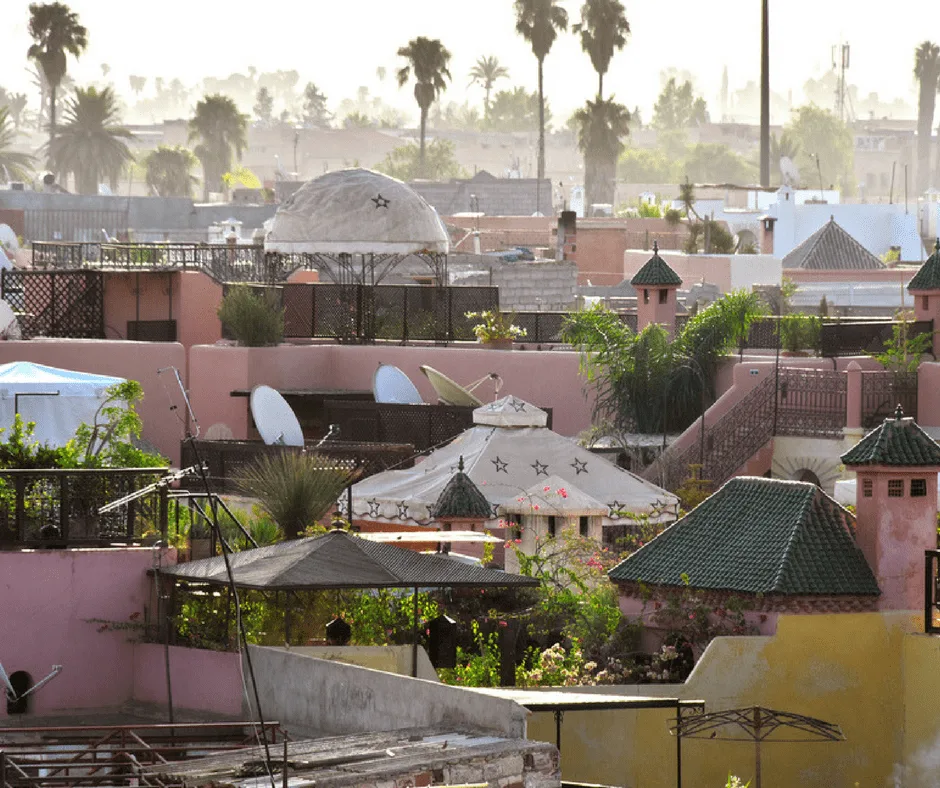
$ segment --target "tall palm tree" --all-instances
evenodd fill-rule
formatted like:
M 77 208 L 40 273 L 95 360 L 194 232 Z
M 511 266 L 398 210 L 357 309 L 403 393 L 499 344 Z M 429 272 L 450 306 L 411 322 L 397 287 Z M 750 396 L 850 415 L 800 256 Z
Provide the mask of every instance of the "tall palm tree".
M 162 145 L 150 152 L 144 162 L 146 170 L 145 178 L 147 185 L 154 194 L 161 197 L 190 197 L 197 178 L 190 173 L 198 162 L 196 156 L 189 150 L 181 146 L 170 146 Z
M 428 110 L 436 99 L 444 90 L 451 75 L 448 69 L 451 54 L 442 44 L 440 40 L 417 37 L 398 50 L 397 54 L 409 62 L 397 71 L 397 80 L 400 88 L 409 81 L 413 70 L 415 82 L 414 94 L 420 110 L 420 137 L 419 166 L 421 177 L 425 177 L 426 129 Z
M 71 53 L 77 60 L 87 47 L 87 29 L 79 23 L 77 14 L 61 2 L 42 4 L 33 3 L 29 5 L 30 16 L 28 31 L 34 42 L 29 48 L 27 54 L 28 58 L 35 60 L 49 86 L 49 144 L 48 149 L 51 153 L 56 131 L 56 94 L 67 70 L 67 55 Z
M 470 79 L 470 84 L 479 84 L 485 91 L 484 108 L 484 117 L 488 121 L 490 108 L 490 97 L 491 91 L 496 81 L 501 78 L 508 78 L 509 74 L 508 69 L 500 64 L 497 56 L 484 56 L 479 58 L 469 73 Z
M 929 187 L 929 179 L 932 129 L 940 71 L 940 46 L 930 41 L 923 41 L 915 51 L 914 75 L 919 84 L 917 135 L 917 192 L 922 192 Z
M 28 154 L 12 150 L 17 133 L 8 108 L 0 106 L 0 183 L 6 183 L 12 180 L 27 180 L 33 163 L 33 157 Z
M 543 64 L 559 32 L 567 30 L 568 24 L 567 11 L 554 0 L 515 0 L 516 32 L 529 43 L 538 62 L 539 126 L 539 135 L 537 159 L 537 176 L 540 181 L 545 176 L 545 134 L 543 72 Z
M 247 145 L 246 137 L 248 117 L 240 112 L 231 97 L 220 94 L 206 96 L 197 103 L 195 115 L 189 122 L 189 141 L 200 141 L 193 151 L 201 163 L 204 171 L 203 197 L 207 202 L 211 185 L 218 191 L 222 186 L 222 176 L 232 169 L 233 154 L 238 161 Z
M 581 21 L 573 26 L 573 32 L 579 35 L 582 48 L 589 56 L 593 66 L 598 75 L 598 97 L 603 98 L 603 80 L 615 52 L 623 49 L 630 31 L 630 26 L 625 14 L 625 8 L 620 0 L 586 0 L 581 9 Z
M 98 89 L 91 87 L 76 89 L 74 97 L 67 102 L 60 132 L 48 145 L 49 157 L 57 172 L 75 175 L 75 189 L 82 194 L 97 194 L 100 182 L 106 178 L 114 189 L 125 165 L 134 159 L 125 141 L 133 135 L 119 124 L 117 101 L 111 88 Z
M 593 101 L 587 101 L 584 107 L 575 112 L 573 117 L 578 127 L 578 144 L 585 160 L 585 196 L 588 205 L 599 203 L 613 204 L 614 198 L 617 161 L 624 148 L 622 138 L 629 134 L 630 113 L 624 105 L 615 102 L 612 96 L 608 101 L 598 97 Z

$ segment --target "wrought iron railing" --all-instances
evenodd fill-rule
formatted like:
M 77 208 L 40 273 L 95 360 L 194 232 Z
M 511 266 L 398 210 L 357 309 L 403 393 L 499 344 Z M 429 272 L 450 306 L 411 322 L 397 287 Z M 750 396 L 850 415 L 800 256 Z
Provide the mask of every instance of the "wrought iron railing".
M 940 550 L 925 550 L 925 559 L 924 631 L 928 634 L 940 634 L 940 620 L 937 619 L 940 612 Z
M 101 272 L 92 271 L 27 271 L 10 269 L 0 271 L 0 297 L 7 301 L 17 314 L 22 336 L 28 338 L 39 336 L 73 338 L 104 338 L 104 290 Z
M 918 405 L 918 372 L 890 371 L 883 372 L 865 372 L 862 376 L 862 426 L 867 429 L 874 428 L 894 413 L 897 405 L 901 405 L 904 413 L 916 416 Z
M 840 437 L 845 426 L 847 381 L 845 373 L 833 370 L 819 370 L 780 368 L 777 397 L 776 430 L 777 435 L 830 438 Z
M 98 513 L 99 508 L 151 484 L 164 477 L 164 468 L 111 469 L 0 469 L 0 547 L 127 544 L 138 542 L 150 536 L 166 538 L 168 517 L 167 490 L 161 488 L 103 515 Z
M 885 343 L 892 339 L 894 326 L 903 324 L 897 321 L 880 321 L 876 320 L 850 321 L 824 321 L 821 333 L 821 352 L 823 356 L 830 357 L 875 354 L 882 352 L 885 348 Z M 933 335 L 933 320 L 923 320 L 906 322 L 908 337 L 914 337 L 924 334 Z M 932 352 L 931 348 L 927 348 L 926 352 Z

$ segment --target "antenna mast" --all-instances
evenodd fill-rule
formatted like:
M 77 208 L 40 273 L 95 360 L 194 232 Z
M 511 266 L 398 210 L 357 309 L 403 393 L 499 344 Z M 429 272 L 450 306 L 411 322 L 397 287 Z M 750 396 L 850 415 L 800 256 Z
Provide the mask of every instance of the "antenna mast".
M 847 42 L 838 46 L 832 46 L 832 66 L 834 70 L 838 68 L 839 72 L 836 90 L 836 107 L 841 122 L 851 122 L 852 109 L 846 81 L 846 71 L 850 65 L 850 46 Z

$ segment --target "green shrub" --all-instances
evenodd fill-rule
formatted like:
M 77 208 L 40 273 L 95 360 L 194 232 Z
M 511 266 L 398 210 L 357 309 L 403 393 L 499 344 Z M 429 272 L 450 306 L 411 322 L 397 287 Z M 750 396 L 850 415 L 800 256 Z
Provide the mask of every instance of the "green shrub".
M 218 310 L 218 315 L 224 327 L 241 345 L 249 347 L 261 347 L 279 344 L 283 337 L 284 325 L 284 311 L 273 292 L 268 290 L 259 291 L 255 288 L 245 285 L 232 286 L 225 296 Z
M 784 350 L 794 352 L 806 349 L 815 350 L 819 347 L 821 332 L 821 321 L 818 317 L 802 313 L 797 313 L 783 316 L 780 323 L 781 343 Z

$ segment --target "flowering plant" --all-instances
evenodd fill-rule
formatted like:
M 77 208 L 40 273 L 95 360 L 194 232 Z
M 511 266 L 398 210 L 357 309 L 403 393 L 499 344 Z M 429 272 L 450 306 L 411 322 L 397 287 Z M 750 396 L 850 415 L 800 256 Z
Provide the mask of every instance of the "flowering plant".
M 465 317 L 470 320 L 477 319 L 481 320 L 472 327 L 472 331 L 479 341 L 484 342 L 503 339 L 517 339 L 526 336 L 526 330 L 512 323 L 513 316 L 491 310 L 485 310 L 478 312 L 466 312 Z

